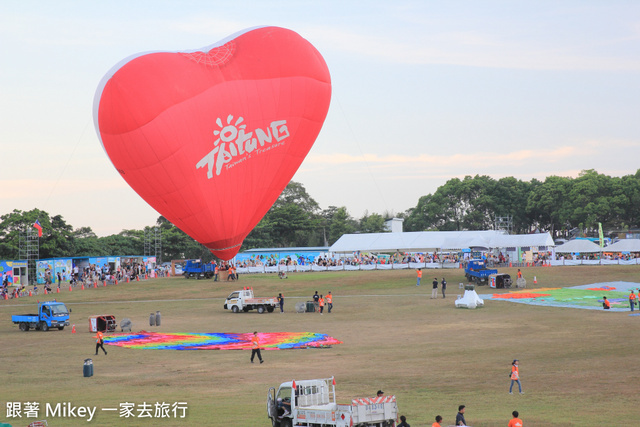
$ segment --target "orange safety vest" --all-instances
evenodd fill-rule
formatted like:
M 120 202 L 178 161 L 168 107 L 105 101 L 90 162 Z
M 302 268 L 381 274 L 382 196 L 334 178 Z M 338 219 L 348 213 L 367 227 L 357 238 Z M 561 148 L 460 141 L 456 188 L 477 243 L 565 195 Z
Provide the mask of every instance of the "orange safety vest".
M 323 307 L 324 305 L 324 298 L 320 298 L 319 301 L 319 306 Z
M 217 274 L 219 273 L 219 268 L 217 265 L 214 270 L 214 273 Z
M 333 303 L 332 302 L 332 295 L 330 294 L 326 296 L 326 302 L 329 304 Z
M 519 378 L 519 370 L 518 366 L 512 365 L 511 378 L 511 380 L 518 380 Z
M 509 422 L 508 427 L 522 427 L 523 425 L 523 423 L 521 419 L 517 418 L 514 418 Z
M 608 299 L 604 301 L 605 306 L 608 308 L 610 308 L 610 303 Z
M 258 336 L 254 335 L 251 340 L 252 344 L 252 348 L 254 349 L 258 349 L 259 347 L 259 340 Z
M 438 422 L 434 422 L 432 425 L 432 427 L 441 427 L 441 426 Z
M 103 341 L 103 336 L 102 332 L 98 331 L 95 337 L 96 338 L 96 342 L 99 343 Z
M 635 294 L 633 293 L 632 292 L 629 296 L 630 301 L 631 300 L 635 300 L 636 298 Z
M 418 278 L 422 278 L 422 271 L 420 270 L 417 271 L 417 276 Z

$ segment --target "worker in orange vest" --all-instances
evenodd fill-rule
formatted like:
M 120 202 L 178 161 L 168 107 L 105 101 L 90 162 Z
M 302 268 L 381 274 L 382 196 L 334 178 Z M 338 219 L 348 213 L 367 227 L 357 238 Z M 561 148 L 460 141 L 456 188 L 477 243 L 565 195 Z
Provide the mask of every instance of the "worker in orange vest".
M 437 415 L 435 419 L 435 421 L 432 425 L 432 427 L 441 427 L 441 423 L 443 418 L 439 415 Z
M 98 355 L 98 349 L 101 348 L 104 352 L 105 356 L 107 353 L 103 346 L 104 341 L 102 332 L 101 331 L 97 331 L 97 333 L 95 337 L 96 339 L 96 346 L 95 355 Z
M 252 346 L 251 363 L 254 363 L 254 359 L 255 355 L 257 355 L 259 359 L 261 364 L 264 362 L 261 356 L 259 341 L 259 339 L 257 331 L 254 331 L 253 336 L 251 340 Z
M 325 301 L 322 295 L 320 295 L 319 302 L 319 307 L 321 316 L 323 314 L 323 310 L 325 303 Z
M 216 263 L 214 269 L 214 281 L 218 281 L 219 275 L 219 267 Z
M 603 298 L 603 309 L 608 310 L 606 309 L 610 309 L 610 303 L 605 295 Z
M 636 295 L 635 295 L 633 290 L 631 290 L 630 293 L 629 298 L 630 308 L 632 312 L 634 311 L 634 307 L 636 303 Z M 640 297 L 640 294 L 639 295 Z
M 415 286 L 420 286 L 421 282 L 422 275 L 422 271 L 421 269 L 417 269 L 417 285 Z
M 515 359 L 512 363 L 511 373 L 510 375 L 511 383 L 509 391 L 509 394 L 512 394 L 513 383 L 518 383 L 520 395 L 525 393 L 522 390 L 522 388 L 519 375 L 519 361 Z
M 330 290 L 325 298 L 328 308 L 328 313 L 331 313 L 331 311 L 333 307 L 332 300 L 332 295 Z

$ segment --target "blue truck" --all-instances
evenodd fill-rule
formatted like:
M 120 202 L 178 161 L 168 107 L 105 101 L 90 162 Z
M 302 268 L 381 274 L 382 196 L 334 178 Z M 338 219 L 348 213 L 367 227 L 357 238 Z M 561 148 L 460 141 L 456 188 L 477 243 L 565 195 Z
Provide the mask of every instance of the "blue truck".
M 495 269 L 488 269 L 485 260 L 481 259 L 473 259 L 468 261 L 467 265 L 465 268 L 465 276 L 468 282 L 472 282 L 478 285 L 483 285 L 487 284 L 490 276 L 499 272 Z
M 215 266 L 210 263 L 201 262 L 201 260 L 187 260 L 184 268 L 183 269 L 183 276 L 188 279 L 192 278 L 201 279 L 209 279 L 214 276 L 214 272 Z
M 46 331 L 52 328 L 56 328 L 59 330 L 63 330 L 65 326 L 69 326 L 69 311 L 64 303 L 52 301 L 47 302 L 40 302 L 38 305 L 38 314 L 12 315 L 12 322 L 19 325 L 20 331 L 27 331 L 31 328 Z

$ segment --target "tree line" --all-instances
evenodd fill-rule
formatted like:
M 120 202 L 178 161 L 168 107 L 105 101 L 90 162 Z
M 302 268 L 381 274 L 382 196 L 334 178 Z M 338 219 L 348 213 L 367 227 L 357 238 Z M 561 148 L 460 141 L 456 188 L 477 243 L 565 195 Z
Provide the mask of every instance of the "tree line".
M 482 175 L 450 179 L 433 193 L 420 197 L 416 206 L 404 212 L 367 213 L 357 219 L 351 216 L 346 207 L 330 206 L 324 209 L 309 195 L 303 185 L 292 180 L 260 222 L 245 239 L 241 249 L 318 246 L 332 245 L 342 234 L 384 232 L 384 220 L 394 217 L 404 218 L 404 231 L 449 231 L 494 229 L 497 217 L 511 217 L 513 233 L 527 233 L 537 231 L 550 231 L 553 237 L 566 236 L 572 233 L 595 235 L 601 222 L 606 230 L 622 231 L 640 227 L 640 169 L 633 175 L 613 177 L 598 173 L 594 170 L 584 170 L 575 178 L 551 176 L 542 181 L 535 179 L 524 181 L 511 177 L 496 179 Z M 43 229 L 43 235 L 40 239 L 40 258 L 76 256 L 145 255 L 145 233 L 151 233 L 154 227 L 159 227 L 162 241 L 162 260 L 199 258 L 208 261 L 213 258 L 209 251 L 161 216 L 154 225 L 141 230 L 124 230 L 114 235 L 99 237 L 87 226 L 76 228 L 66 222 L 61 215 L 50 216 L 46 211 L 34 209 L 30 211 L 15 210 L 0 217 L 0 259 L 17 259 L 20 255 L 20 237 L 38 219 Z

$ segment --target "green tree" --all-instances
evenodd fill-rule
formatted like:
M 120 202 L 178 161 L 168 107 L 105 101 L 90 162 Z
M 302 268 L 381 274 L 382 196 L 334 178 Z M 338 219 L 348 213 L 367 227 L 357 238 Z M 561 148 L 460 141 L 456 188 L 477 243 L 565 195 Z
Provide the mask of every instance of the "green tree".
M 357 223 L 349 214 L 346 207 L 339 207 L 333 216 L 330 224 L 329 235 L 329 244 L 331 245 L 337 241 L 343 234 L 350 234 L 356 232 Z
M 385 219 L 382 215 L 375 213 L 369 215 L 366 211 L 362 218 L 360 218 L 358 227 L 360 232 L 365 233 L 377 233 L 386 231 L 384 227 Z

